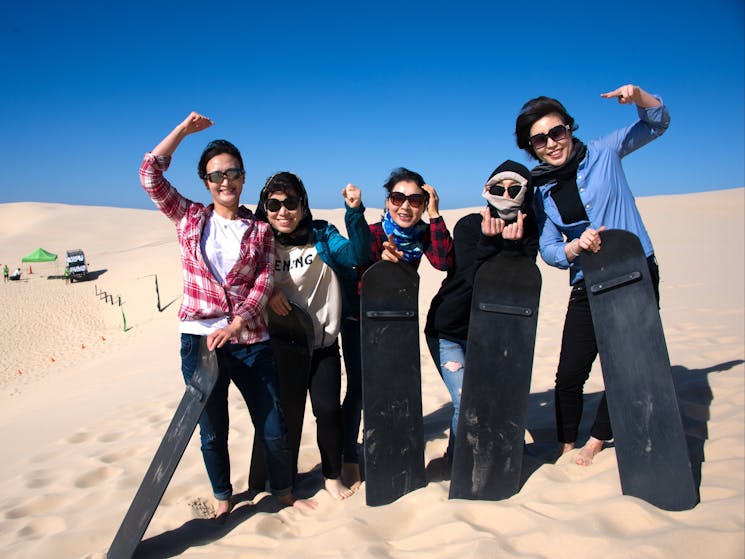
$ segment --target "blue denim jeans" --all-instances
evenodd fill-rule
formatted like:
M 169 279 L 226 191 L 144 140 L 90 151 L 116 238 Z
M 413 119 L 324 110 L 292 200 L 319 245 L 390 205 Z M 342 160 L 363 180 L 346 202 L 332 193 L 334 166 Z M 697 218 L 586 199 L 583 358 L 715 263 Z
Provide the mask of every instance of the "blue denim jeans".
M 218 381 L 199 420 L 201 449 L 208 476 L 216 499 L 227 500 L 232 494 L 228 445 L 229 418 L 228 411 L 228 388 L 232 381 L 241 393 L 248 407 L 255 429 L 255 436 L 264 443 L 270 483 L 274 495 L 283 495 L 291 492 L 292 478 L 291 454 L 283 415 L 278 401 L 278 381 L 272 350 L 268 341 L 249 345 L 237 344 L 228 344 L 216 350 L 219 370 Z M 181 347 L 182 373 L 186 384 L 190 381 L 196 369 L 199 353 L 200 335 L 181 334 Z
M 443 381 L 451 397 L 453 405 L 453 415 L 447 453 L 448 459 L 452 461 L 452 456 L 457 428 L 465 363 L 467 340 L 454 341 L 442 338 L 435 338 L 427 336 L 426 341 L 434 362 Z M 446 366 L 449 362 L 452 366 Z
M 358 463 L 358 439 L 361 420 L 362 404 L 361 345 L 360 320 L 345 318 L 341 325 L 341 336 L 347 383 L 345 395 L 342 406 L 343 440 L 343 463 Z

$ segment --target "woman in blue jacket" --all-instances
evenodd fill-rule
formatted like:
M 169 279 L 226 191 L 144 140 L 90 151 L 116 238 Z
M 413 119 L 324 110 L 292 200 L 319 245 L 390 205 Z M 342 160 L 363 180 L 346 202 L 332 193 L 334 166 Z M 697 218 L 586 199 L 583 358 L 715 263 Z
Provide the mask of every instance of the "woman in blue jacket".
M 558 100 L 547 97 L 538 97 L 526 102 L 516 120 L 515 134 L 518 146 L 541 163 L 532 170 L 539 230 L 539 247 L 542 258 L 550 265 L 570 271 L 571 292 L 564 325 L 555 390 L 557 432 L 562 454 L 574 448 L 583 405 L 583 387 L 598 351 L 582 269 L 582 254 L 601 250 L 601 231 L 606 228 L 621 229 L 634 233 L 640 240 L 646 254 L 648 266 L 658 300 L 659 273 L 651 240 L 643 223 L 621 164 L 622 158 L 662 135 L 669 127 L 670 115 L 661 100 L 631 83 L 600 95 L 607 99 L 616 99 L 620 104 L 636 104 L 638 121 L 585 144 L 573 134 L 577 128 L 573 119 Z M 603 394 L 588 441 L 576 457 L 576 464 L 587 466 L 612 436 L 612 432 L 606 400 Z
M 370 247 L 369 227 L 365 220 L 360 190 L 349 184 L 342 191 L 346 207 L 345 222 L 350 239 L 342 236 L 335 226 L 325 221 L 313 219 L 306 190 L 300 178 L 289 172 L 280 172 L 269 178 L 261 192 L 255 215 L 270 224 L 275 235 L 275 290 L 269 302 L 270 309 L 283 316 L 290 312 L 290 300 L 307 310 L 313 320 L 314 336 L 312 362 L 308 388 L 317 425 L 317 437 L 326 489 L 336 499 L 344 499 L 354 492 L 342 483 L 343 433 L 340 402 L 341 380 L 341 366 L 338 337 L 344 318 L 358 315 L 357 274 L 355 267 L 368 262 Z

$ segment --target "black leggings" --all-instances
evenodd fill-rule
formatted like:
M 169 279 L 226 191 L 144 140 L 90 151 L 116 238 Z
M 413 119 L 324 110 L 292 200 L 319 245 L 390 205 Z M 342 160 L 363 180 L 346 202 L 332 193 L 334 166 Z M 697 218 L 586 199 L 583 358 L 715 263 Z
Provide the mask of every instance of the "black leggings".
M 557 431 L 558 440 L 563 443 L 572 443 L 576 441 L 583 408 L 583 388 L 598 352 L 587 293 L 584 281 L 581 281 L 572 288 L 565 319 L 560 356 L 555 385 L 555 400 Z M 601 440 L 608 440 L 613 438 L 605 393 L 603 393 L 591 432 L 591 436 Z M 654 255 L 646 258 L 657 301 L 659 307 L 659 270 Z
M 309 387 L 312 409 L 317 425 L 317 442 L 320 453 L 323 476 L 329 479 L 336 479 L 341 475 L 342 437 L 341 410 L 340 401 L 341 379 L 341 365 L 338 341 L 334 341 L 332 345 L 314 350 L 312 358 Z

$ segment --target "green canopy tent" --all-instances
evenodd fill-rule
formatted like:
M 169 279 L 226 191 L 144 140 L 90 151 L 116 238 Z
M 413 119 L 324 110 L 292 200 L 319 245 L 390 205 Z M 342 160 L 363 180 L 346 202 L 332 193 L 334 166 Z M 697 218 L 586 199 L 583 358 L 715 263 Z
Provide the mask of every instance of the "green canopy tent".
M 57 255 L 47 251 L 42 248 L 39 248 L 27 255 L 22 258 L 22 262 L 26 263 L 27 262 L 31 263 L 34 262 L 51 262 L 57 260 Z M 29 273 L 31 273 L 31 266 L 29 266 Z

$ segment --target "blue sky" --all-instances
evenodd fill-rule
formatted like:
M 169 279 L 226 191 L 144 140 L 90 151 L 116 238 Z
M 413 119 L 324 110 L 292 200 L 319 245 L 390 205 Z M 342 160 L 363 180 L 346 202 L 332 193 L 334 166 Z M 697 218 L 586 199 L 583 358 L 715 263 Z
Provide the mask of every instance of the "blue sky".
M 3 1 L 0 11 L 0 150 L 4 172 L 0 178 L 0 202 L 31 201 L 146 208 L 154 207 L 139 186 L 137 171 L 142 156 L 193 109 L 211 117 L 217 125 L 184 141 L 167 176 L 187 197 L 208 202 L 207 192 L 196 176 L 196 162 L 206 142 L 217 137 L 231 140 L 241 149 L 248 172 L 242 202 L 254 205 L 263 180 L 280 169 L 299 173 L 308 188 L 312 208 L 341 208 L 340 189 L 349 181 L 361 187 L 366 206 L 382 206 L 383 184 L 390 170 L 401 165 L 417 171 L 438 190 L 443 209 L 481 205 L 480 187 L 493 169 L 506 158 L 533 165 L 514 144 L 514 119 L 524 101 L 545 94 L 561 100 L 580 126 L 576 136 L 586 141 L 634 121 L 636 110 L 599 97 L 600 93 L 631 82 L 662 96 L 672 113 L 672 126 L 665 136 L 624 160 L 628 179 L 637 196 L 688 192 L 745 186 L 745 19 L 742 0 L 651 2 L 642 5 L 599 2 L 448 2 L 433 0 L 425 2 L 203 2 L 106 2 Z

